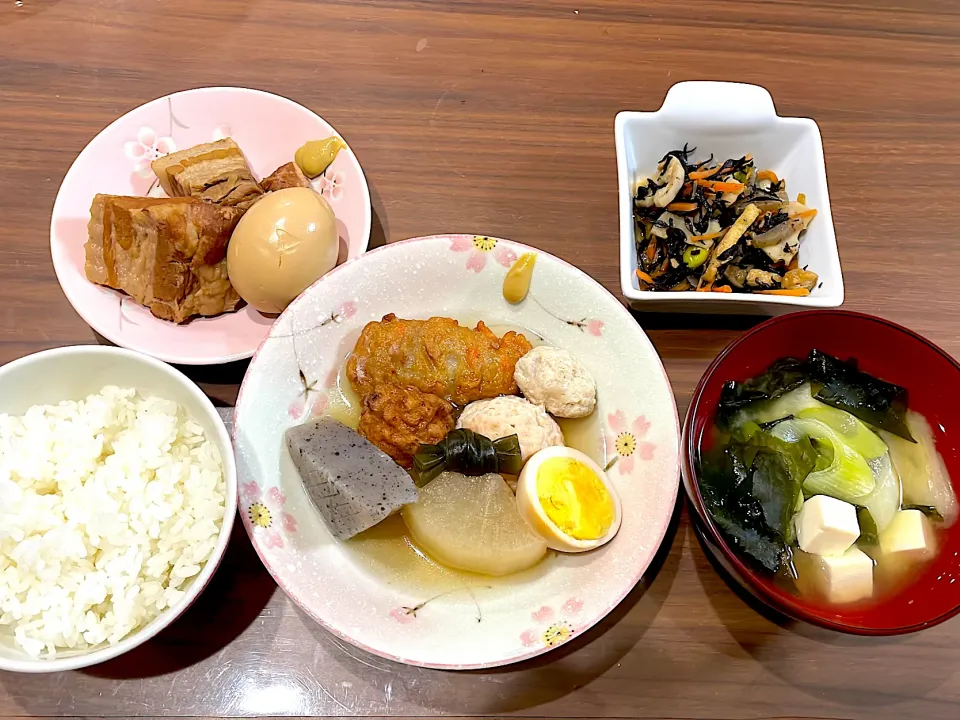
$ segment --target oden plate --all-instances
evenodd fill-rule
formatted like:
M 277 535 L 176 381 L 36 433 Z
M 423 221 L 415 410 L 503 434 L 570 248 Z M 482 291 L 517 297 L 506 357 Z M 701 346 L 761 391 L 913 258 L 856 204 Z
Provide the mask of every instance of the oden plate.
M 678 491 L 678 420 L 673 394 L 657 353 L 639 326 L 615 298 L 581 271 L 539 250 L 530 294 L 519 306 L 509 305 L 502 297 L 503 276 L 516 256 L 534 250 L 508 241 L 467 235 L 443 235 L 410 240 L 382 247 L 336 269 L 307 290 L 282 315 L 251 362 L 237 402 L 234 437 L 240 482 L 239 508 L 246 528 L 267 569 L 296 603 L 327 630 L 365 650 L 399 662 L 445 669 L 483 668 L 521 661 L 563 644 L 598 622 L 625 597 L 645 572 L 665 534 Z M 378 563 L 368 544 L 366 554 L 333 539 L 309 501 L 283 445 L 284 430 L 326 410 L 337 391 L 338 371 L 365 324 L 389 313 L 413 320 L 445 315 L 472 323 L 481 318 L 491 327 L 516 326 L 574 354 L 598 380 L 595 450 L 606 463 L 623 502 L 623 528 L 610 544 L 592 553 L 554 556 L 523 576 L 505 581 L 481 577 L 446 579 L 394 572 L 388 557 Z

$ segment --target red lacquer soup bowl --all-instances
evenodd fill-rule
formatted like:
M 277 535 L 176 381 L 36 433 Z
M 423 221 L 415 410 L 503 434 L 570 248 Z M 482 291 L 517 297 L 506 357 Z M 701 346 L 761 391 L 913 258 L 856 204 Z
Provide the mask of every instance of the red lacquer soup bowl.
M 696 474 L 701 443 L 713 426 L 722 386 L 728 380 L 743 381 L 763 372 L 774 360 L 788 356 L 804 358 L 814 348 L 843 359 L 856 358 L 862 371 L 907 388 L 910 408 L 925 416 L 933 429 L 937 448 L 946 463 L 956 495 L 960 496 L 960 365 L 949 354 L 915 333 L 887 320 L 851 312 L 826 310 L 787 315 L 766 321 L 733 342 L 715 359 L 699 383 L 686 416 L 681 451 L 684 483 L 701 539 L 720 565 L 753 596 L 787 616 L 843 632 L 871 635 L 885 635 L 912 632 L 940 623 L 960 612 L 960 521 L 939 533 L 939 553 L 904 587 L 871 603 L 848 607 L 809 603 L 786 587 L 774 583 L 773 578 L 759 573 L 736 554 L 705 511 Z

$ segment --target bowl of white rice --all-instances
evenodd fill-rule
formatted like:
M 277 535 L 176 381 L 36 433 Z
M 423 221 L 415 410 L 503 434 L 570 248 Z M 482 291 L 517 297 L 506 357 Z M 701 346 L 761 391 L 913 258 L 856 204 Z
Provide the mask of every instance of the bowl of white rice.
M 236 512 L 237 480 L 231 439 L 211 402 L 192 381 L 175 369 L 145 355 L 113 347 L 79 346 L 40 352 L 0 367 L 0 671 L 53 672 L 94 665 L 127 652 L 160 632 L 186 610 L 206 586 L 225 552 Z

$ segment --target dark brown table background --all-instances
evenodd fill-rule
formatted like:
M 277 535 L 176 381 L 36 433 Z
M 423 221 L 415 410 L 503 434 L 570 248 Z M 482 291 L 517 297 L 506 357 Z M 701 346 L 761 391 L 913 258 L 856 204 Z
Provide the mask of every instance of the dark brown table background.
M 670 84 L 687 79 L 739 80 L 768 86 L 781 114 L 814 117 L 821 125 L 849 308 L 876 313 L 920 331 L 955 355 L 960 354 L 956 267 L 960 262 L 957 183 L 960 148 L 960 5 L 949 0 L 642 2 L 638 0 L 236 0 L 0 0 L 0 363 L 49 347 L 97 341 L 61 294 L 50 264 L 48 220 L 59 181 L 84 144 L 115 117 L 156 96 L 199 85 L 242 85 L 287 95 L 321 114 L 345 135 L 362 163 L 374 198 L 374 244 L 428 233 L 462 231 L 509 237 L 542 248 L 577 264 L 619 296 L 617 195 L 613 118 L 620 109 L 656 109 Z M 960 714 L 960 619 L 903 639 L 866 639 L 841 636 L 761 615 L 730 590 L 706 560 L 682 514 L 658 569 L 600 628 L 538 661 L 497 671 L 455 674 L 398 666 L 344 646 L 301 614 L 266 574 L 240 528 L 212 585 L 183 619 L 142 650 L 87 671 L 48 676 L 0 675 L 0 716 L 469 715 L 683 718 L 957 718 Z M 638 317 L 665 360 L 682 414 L 707 361 L 752 321 L 647 314 Z M 190 371 L 213 398 L 231 403 L 243 365 Z

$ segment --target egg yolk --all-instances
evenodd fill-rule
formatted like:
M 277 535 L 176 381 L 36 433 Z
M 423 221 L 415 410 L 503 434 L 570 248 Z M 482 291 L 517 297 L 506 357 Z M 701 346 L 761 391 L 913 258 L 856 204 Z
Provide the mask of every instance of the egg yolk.
M 613 499 L 602 480 L 586 465 L 578 460 L 560 457 L 544 460 L 537 474 L 536 489 L 539 500 L 547 516 L 564 534 L 579 540 L 594 540 L 602 538 L 609 530 L 615 518 L 615 507 Z

